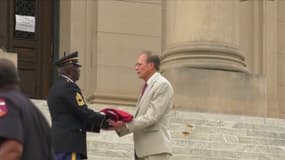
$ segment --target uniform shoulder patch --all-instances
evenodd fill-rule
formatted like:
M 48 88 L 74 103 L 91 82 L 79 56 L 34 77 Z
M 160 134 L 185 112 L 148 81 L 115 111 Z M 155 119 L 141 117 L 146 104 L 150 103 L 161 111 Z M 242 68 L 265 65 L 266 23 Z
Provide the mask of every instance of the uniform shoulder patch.
M 77 92 L 76 95 L 76 97 L 75 98 L 78 105 L 78 106 L 82 106 L 85 105 L 84 99 L 83 98 L 81 94 Z
M 8 110 L 5 99 L 1 98 L 0 99 L 0 118 L 5 116 L 8 112 Z

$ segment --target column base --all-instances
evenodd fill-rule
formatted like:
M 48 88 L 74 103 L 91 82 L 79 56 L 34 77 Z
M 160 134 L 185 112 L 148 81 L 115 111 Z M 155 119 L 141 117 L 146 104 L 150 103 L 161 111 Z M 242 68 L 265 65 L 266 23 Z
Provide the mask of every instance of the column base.
M 168 78 L 174 87 L 175 95 L 175 101 L 174 105 L 176 109 L 180 109 L 192 111 L 218 113 L 237 114 L 242 115 L 265 116 L 267 112 L 266 103 L 266 95 L 265 78 L 261 76 L 257 76 L 246 73 L 238 72 L 221 71 L 217 70 L 197 69 L 189 67 L 178 67 L 175 68 L 164 70 L 162 74 Z

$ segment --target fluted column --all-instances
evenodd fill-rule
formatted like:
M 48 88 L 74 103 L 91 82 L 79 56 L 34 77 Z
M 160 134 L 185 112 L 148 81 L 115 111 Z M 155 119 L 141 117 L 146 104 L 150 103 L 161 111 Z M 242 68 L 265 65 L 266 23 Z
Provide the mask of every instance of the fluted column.
M 239 48 L 239 39 L 240 0 L 180 0 L 166 0 L 164 4 L 163 33 L 164 37 L 163 44 L 162 67 L 163 70 L 169 68 L 187 66 L 201 68 L 219 69 L 224 70 L 242 71 L 246 72 L 246 69 L 244 60 L 244 56 Z

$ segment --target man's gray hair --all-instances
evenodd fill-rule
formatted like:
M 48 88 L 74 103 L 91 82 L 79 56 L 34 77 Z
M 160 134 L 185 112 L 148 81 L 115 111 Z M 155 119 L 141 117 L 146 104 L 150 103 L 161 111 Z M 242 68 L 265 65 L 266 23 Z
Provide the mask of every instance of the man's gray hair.
M 161 70 L 160 69 L 160 60 L 159 56 L 154 54 L 150 51 L 146 50 L 144 50 L 140 53 L 143 54 L 145 54 L 147 57 L 147 63 L 153 63 L 156 70 L 157 71 Z

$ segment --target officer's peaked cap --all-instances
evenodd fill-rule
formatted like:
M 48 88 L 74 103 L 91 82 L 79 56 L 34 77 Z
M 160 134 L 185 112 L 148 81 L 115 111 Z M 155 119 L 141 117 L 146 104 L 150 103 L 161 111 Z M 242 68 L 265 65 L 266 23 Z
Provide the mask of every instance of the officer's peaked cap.
M 61 67 L 68 64 L 73 64 L 78 67 L 81 67 L 80 63 L 79 65 L 78 52 L 76 51 L 67 55 L 63 55 L 65 56 L 61 58 L 55 62 L 56 66 Z

